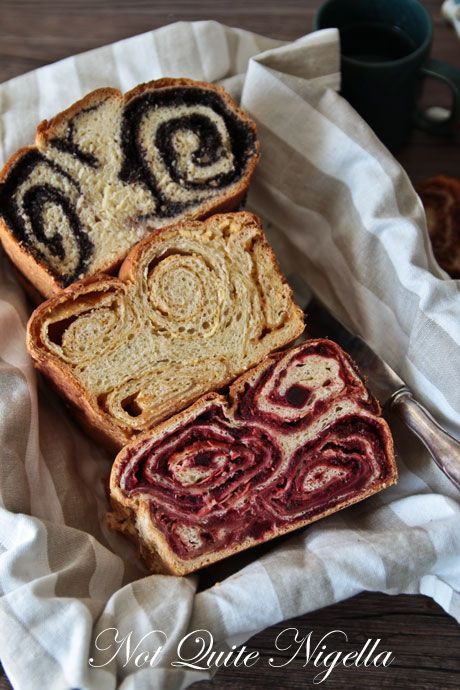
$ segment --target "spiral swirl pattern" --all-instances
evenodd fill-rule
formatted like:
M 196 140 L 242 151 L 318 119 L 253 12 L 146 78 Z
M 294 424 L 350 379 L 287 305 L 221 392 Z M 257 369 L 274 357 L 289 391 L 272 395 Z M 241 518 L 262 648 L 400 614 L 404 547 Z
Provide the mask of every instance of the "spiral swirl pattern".
M 122 179 L 132 179 L 141 175 L 157 200 L 156 214 L 167 218 L 178 214 L 190 206 L 213 196 L 240 177 L 255 146 L 254 133 L 231 113 L 219 95 L 211 90 L 204 93 L 187 87 L 148 92 L 135 97 L 125 108 L 122 127 L 122 143 L 125 160 L 121 173 Z
M 54 273 L 59 273 L 64 284 L 69 284 L 84 274 L 88 266 L 93 248 L 93 244 L 76 211 L 76 205 L 81 193 L 79 184 L 57 164 L 47 160 L 42 154 L 32 150 L 22 156 L 7 180 L 3 185 L 0 194 L 0 207 L 4 218 L 10 227 L 14 228 L 14 233 L 18 240 L 32 253 L 36 260 L 44 264 Z
M 385 422 L 378 416 L 379 410 L 348 357 L 332 341 L 317 340 L 307 342 L 260 365 L 231 387 L 231 405 L 223 396 L 210 395 L 142 441 L 130 446 L 119 454 L 112 470 L 111 489 L 116 506 L 147 506 L 152 528 L 160 531 L 174 556 L 189 563 L 211 555 L 213 561 L 227 550 L 237 550 L 293 529 L 358 500 L 394 482 L 396 475 L 390 434 Z
M 77 391 L 77 405 L 83 391 L 97 423 L 110 424 L 115 443 L 122 445 L 141 432 L 188 405 L 206 392 L 219 389 L 275 349 L 295 339 L 303 329 L 303 313 L 293 304 L 290 290 L 280 274 L 257 219 L 247 212 L 217 215 L 204 222 L 187 221 L 163 230 L 138 245 L 130 256 L 122 280 L 107 277 L 70 288 L 43 305 L 32 316 L 29 326 L 32 357 L 48 372 L 50 361 L 63 375 L 65 390 L 73 383 Z M 259 276 L 262 255 L 267 279 Z
M 160 257 L 150 266 L 146 279 L 145 291 L 148 297 L 151 318 L 156 328 L 163 332 L 167 332 L 177 337 L 201 336 L 209 338 L 220 328 L 224 326 L 221 321 L 223 303 L 231 303 L 231 282 L 222 264 L 222 256 L 216 256 L 214 252 L 195 239 L 188 239 L 181 242 L 181 251 L 165 257 Z
M 201 553 L 204 548 L 224 548 L 228 542 L 228 525 L 241 529 L 247 518 L 245 510 L 240 511 L 240 507 L 246 502 L 254 484 L 262 483 L 279 470 L 282 455 L 277 443 L 268 431 L 255 427 L 240 429 L 233 427 L 225 417 L 221 408 L 211 406 L 206 412 L 158 447 L 140 455 L 130 461 L 124 470 L 127 482 L 126 488 L 133 496 L 140 491 L 150 499 L 155 507 L 155 523 L 162 526 L 172 545 L 185 558 L 187 553 L 181 534 L 191 539 Z
M 258 146 L 254 123 L 237 107 L 220 87 L 190 80 L 168 79 L 144 85 L 123 96 L 116 90 L 104 89 L 94 92 L 73 107 L 37 128 L 37 147 L 18 152 L 6 165 L 1 175 L 0 212 L 4 229 L 53 281 L 54 287 L 63 287 L 86 275 L 111 270 L 122 261 L 131 247 L 150 231 L 186 216 L 202 217 L 219 208 L 236 208 L 243 198 L 258 157 Z M 17 246 L 8 242 L 10 256 L 17 260 Z
M 43 330 L 43 335 L 51 352 L 59 356 L 61 360 L 71 366 L 75 366 L 81 371 L 92 364 L 95 351 L 101 357 L 111 358 L 119 346 L 120 341 L 127 329 L 132 327 L 136 322 L 136 315 L 126 299 L 126 291 L 119 285 L 109 283 L 102 295 L 95 292 L 93 286 L 88 286 L 74 302 L 71 309 L 64 303 L 59 305 L 54 316 Z M 97 308 L 94 307 L 97 298 Z
M 310 425 L 320 416 L 342 412 L 347 405 L 347 401 L 352 398 L 365 410 L 378 413 L 378 405 L 366 388 L 353 363 L 333 341 L 324 340 L 320 343 L 315 342 L 298 350 L 289 352 L 276 361 L 259 377 L 252 383 L 246 383 L 245 393 L 239 400 L 236 412 L 236 417 L 245 420 L 262 419 L 271 426 L 287 431 L 296 431 Z

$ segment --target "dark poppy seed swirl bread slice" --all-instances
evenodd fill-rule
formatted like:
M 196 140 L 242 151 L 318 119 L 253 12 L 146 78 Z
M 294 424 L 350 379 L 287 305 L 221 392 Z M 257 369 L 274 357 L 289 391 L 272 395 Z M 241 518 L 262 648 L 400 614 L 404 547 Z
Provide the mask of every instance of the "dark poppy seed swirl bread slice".
M 94 91 L 62 113 L 38 126 L 35 146 L 19 150 L 7 163 L 0 174 L 0 238 L 11 259 L 42 295 L 49 296 L 78 279 L 101 272 L 111 272 L 119 266 L 131 248 L 147 233 L 186 217 L 204 218 L 213 213 L 237 209 L 245 197 L 259 154 L 255 124 L 233 101 L 223 88 L 207 83 L 184 79 L 162 79 L 138 86 L 123 96 L 118 90 L 105 88 Z
M 75 283 L 39 306 L 31 316 L 28 326 L 28 347 L 36 365 L 78 409 L 86 425 L 113 446 L 119 447 L 208 392 L 225 386 L 268 354 L 294 340 L 303 330 L 303 311 L 293 304 L 291 291 L 280 271 L 257 218 L 248 212 L 215 215 L 205 221 L 183 221 L 147 237 L 132 250 L 121 267 L 119 278 L 102 276 Z
M 241 377 L 231 386 L 228 398 L 217 394 L 206 395 L 189 408 L 136 440 L 119 453 L 112 468 L 110 485 L 113 510 L 108 516 L 109 526 L 130 536 L 139 546 L 141 554 L 153 572 L 184 575 L 223 558 L 312 522 L 363 499 L 396 482 L 397 476 L 391 433 L 385 421 L 381 418 L 379 405 L 366 388 L 353 362 L 336 344 L 328 340 L 310 340 L 296 347 L 271 356 Z

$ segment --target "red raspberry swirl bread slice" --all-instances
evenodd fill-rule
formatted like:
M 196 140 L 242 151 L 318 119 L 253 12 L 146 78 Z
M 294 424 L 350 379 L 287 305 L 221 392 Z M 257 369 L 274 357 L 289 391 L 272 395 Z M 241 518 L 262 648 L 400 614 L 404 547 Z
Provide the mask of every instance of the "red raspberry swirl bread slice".
M 435 256 L 440 266 L 454 278 L 460 278 L 460 180 L 452 177 L 440 176 L 426 179 L 417 186 L 417 190 L 421 198 L 426 212 L 427 226 Z
M 187 409 L 123 449 L 116 458 L 111 475 L 111 498 L 114 511 L 108 515 L 110 527 L 125 533 L 138 543 L 141 554 L 153 572 L 184 575 L 242 550 L 303 526 L 363 499 L 396 482 L 397 476 L 392 439 L 388 426 L 380 416 L 379 404 L 368 391 L 353 362 L 333 341 L 311 340 L 291 349 L 271 356 L 235 381 L 227 397 L 209 393 Z

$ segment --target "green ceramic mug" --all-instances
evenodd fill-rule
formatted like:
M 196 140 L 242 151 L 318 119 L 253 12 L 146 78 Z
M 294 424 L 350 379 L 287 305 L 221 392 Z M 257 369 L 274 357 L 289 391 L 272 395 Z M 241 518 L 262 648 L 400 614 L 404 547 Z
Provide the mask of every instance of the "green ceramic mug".
M 405 142 L 411 128 L 415 125 L 439 134 L 452 135 L 460 115 L 460 71 L 450 65 L 429 57 L 433 31 L 432 21 L 426 9 L 416 0 L 328 0 L 321 7 L 316 15 L 314 25 L 316 29 L 337 27 L 340 32 L 341 46 L 342 94 L 371 126 L 382 141 L 390 148 L 395 149 Z M 417 106 L 424 80 L 426 76 L 434 77 L 446 83 L 452 91 L 452 104 L 450 115 L 442 121 L 432 121 Z

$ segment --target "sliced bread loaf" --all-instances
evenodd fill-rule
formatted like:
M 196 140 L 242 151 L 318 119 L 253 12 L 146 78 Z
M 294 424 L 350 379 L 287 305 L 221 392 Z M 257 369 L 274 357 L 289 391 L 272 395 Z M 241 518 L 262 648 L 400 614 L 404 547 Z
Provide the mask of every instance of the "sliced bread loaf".
M 273 351 L 294 340 L 303 330 L 303 312 L 293 304 L 291 292 L 280 271 L 257 218 L 250 213 L 242 212 L 216 215 L 205 221 L 183 221 L 146 238 L 132 250 L 121 267 L 119 278 L 102 276 L 75 283 L 38 307 L 28 323 L 28 347 L 37 367 L 53 381 L 59 390 L 76 407 L 87 426 L 105 440 L 118 447 L 189 404 L 204 393 L 221 388 Z
M 38 126 L 35 147 L 22 148 L 8 161 L 0 175 L 0 238 L 11 259 L 37 290 L 47 297 L 77 280 L 101 271 L 111 272 L 118 267 L 134 244 L 151 231 L 185 217 L 203 218 L 212 213 L 237 209 L 244 198 L 259 155 L 255 125 L 220 86 L 186 79 L 162 79 L 139 86 L 123 96 L 118 90 L 106 88 L 94 91 L 62 113 Z
M 231 385 L 229 397 L 209 393 L 186 410 L 160 425 L 123 449 L 118 455 L 113 466 L 110 483 L 113 512 L 108 515 L 109 526 L 128 535 L 138 544 L 141 554 L 153 572 L 183 575 L 245 549 L 300 527 L 363 499 L 394 483 L 397 477 L 391 434 L 385 421 L 381 418 L 379 405 L 367 390 L 353 362 L 336 344 L 328 340 L 310 340 L 292 349 L 270 356 Z

